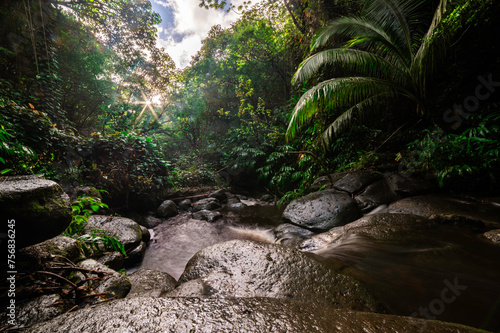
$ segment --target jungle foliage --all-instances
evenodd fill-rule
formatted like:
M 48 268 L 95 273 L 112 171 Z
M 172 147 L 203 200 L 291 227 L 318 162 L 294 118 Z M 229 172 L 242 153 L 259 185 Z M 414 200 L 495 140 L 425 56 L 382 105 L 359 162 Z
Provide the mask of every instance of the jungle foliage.
M 200 6 L 212 10 L 237 11 L 241 18 L 228 28 L 213 26 L 200 49 L 186 69 L 178 69 L 168 54 L 156 44 L 159 15 L 154 13 L 149 0 L 26 0 L 22 2 L 10 0 L 1 3 L 0 41 L 0 172 L 5 175 L 40 173 L 64 183 L 89 184 L 106 189 L 113 197 L 120 193 L 125 206 L 162 189 L 205 184 L 266 189 L 287 200 L 308 193 L 315 178 L 328 172 L 367 168 L 399 168 L 402 164 L 411 171 L 432 174 L 441 185 L 447 186 L 459 179 L 483 178 L 492 183 L 498 182 L 498 95 L 496 86 L 469 118 L 455 105 L 475 92 L 479 76 L 500 80 L 500 58 L 495 40 L 499 33 L 494 21 L 500 6 L 493 1 L 397 0 L 266 0 L 255 6 L 247 2 L 238 8 L 225 1 L 200 1 Z M 454 116 L 463 119 L 459 128 L 453 128 L 447 120 Z M 443 115 L 450 107 L 452 114 Z

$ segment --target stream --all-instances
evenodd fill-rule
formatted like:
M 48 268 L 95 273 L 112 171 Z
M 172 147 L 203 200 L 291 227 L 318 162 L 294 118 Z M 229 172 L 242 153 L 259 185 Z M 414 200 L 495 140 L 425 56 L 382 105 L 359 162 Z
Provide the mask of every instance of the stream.
M 344 273 L 354 276 L 365 283 L 372 291 L 394 314 L 446 321 L 459 323 L 500 333 L 500 318 L 497 314 L 500 310 L 500 258 L 498 248 L 482 239 L 480 235 L 459 227 L 445 226 L 438 230 L 417 232 L 408 235 L 399 241 L 376 241 L 366 236 L 354 235 L 335 245 L 315 251 L 320 260 L 330 263 L 339 268 L 340 261 Z M 221 211 L 224 217 L 214 223 L 190 219 L 186 213 L 170 219 L 153 230 L 153 239 L 140 266 L 132 268 L 129 272 L 142 268 L 152 269 L 167 272 L 177 280 L 184 270 L 186 263 L 197 251 L 214 244 L 234 239 L 248 239 L 263 238 L 264 241 L 271 242 L 266 231 L 282 223 L 281 218 L 281 211 L 274 206 L 261 206 L 257 205 L 238 209 L 225 208 Z M 242 229 L 250 230 L 251 237 L 246 236 Z M 236 232 L 234 227 L 240 227 Z

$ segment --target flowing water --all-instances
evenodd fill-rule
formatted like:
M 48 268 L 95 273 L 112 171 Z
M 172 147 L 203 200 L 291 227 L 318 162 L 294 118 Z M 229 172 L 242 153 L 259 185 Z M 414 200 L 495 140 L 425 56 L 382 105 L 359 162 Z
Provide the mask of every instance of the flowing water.
M 500 333 L 500 248 L 487 243 L 481 236 L 463 228 L 447 226 L 439 230 L 417 232 L 405 236 L 399 241 L 376 241 L 366 236 L 354 235 L 337 244 L 315 251 L 322 261 L 331 262 L 339 268 L 339 261 L 349 269 L 342 271 L 363 281 L 373 292 L 394 314 L 441 320 L 460 323 Z M 224 218 L 214 223 L 189 219 L 186 214 L 170 219 L 154 229 L 154 238 L 140 267 L 164 271 L 178 279 L 182 273 L 188 260 L 198 251 L 208 246 L 233 239 L 258 238 L 271 242 L 266 231 L 281 223 L 281 213 L 277 208 L 270 206 L 254 206 L 236 210 L 226 209 L 222 211 Z M 250 230 L 250 236 L 241 231 L 242 227 Z

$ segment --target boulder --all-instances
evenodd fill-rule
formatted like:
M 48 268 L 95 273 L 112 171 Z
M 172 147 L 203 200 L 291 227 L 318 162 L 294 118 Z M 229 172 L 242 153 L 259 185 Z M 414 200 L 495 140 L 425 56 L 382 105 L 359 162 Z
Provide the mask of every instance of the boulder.
M 124 264 L 124 258 L 123 254 L 117 251 L 113 251 L 115 252 L 111 252 L 107 253 L 98 259 L 96 260 L 100 263 L 116 271 L 122 268 Z
M 383 310 L 381 306 L 365 288 L 357 280 L 341 274 L 311 257 L 297 250 L 280 245 L 259 243 L 250 241 L 234 240 L 211 246 L 200 251 L 191 258 L 179 280 L 180 286 L 167 296 L 185 297 L 264 297 L 295 300 L 320 304 L 333 307 L 369 311 L 379 311 Z
M 259 200 L 264 202 L 273 203 L 275 201 L 275 197 L 273 195 L 269 194 L 264 194 Z
M 405 197 L 420 195 L 429 193 L 437 188 L 434 185 L 427 181 L 414 178 L 411 178 L 399 173 L 397 174 L 388 173 L 384 175 L 387 180 L 389 185 L 396 194 Z
M 220 208 L 221 206 L 219 202 L 216 198 L 207 198 L 198 201 L 194 203 L 192 208 L 193 212 L 196 212 L 202 210 L 214 210 Z
M 84 248 L 84 244 L 78 240 L 65 236 L 58 236 L 35 245 L 29 246 L 19 250 L 18 257 L 17 259 L 19 267 L 26 271 L 32 271 L 40 269 L 48 262 L 53 260 L 53 256 L 57 255 L 65 257 L 74 262 L 77 262 L 85 259 Z
M 127 298 L 140 296 L 143 297 L 147 296 L 160 297 L 166 293 L 174 289 L 176 285 L 176 280 L 167 273 L 146 269 L 141 269 L 136 271 L 128 276 L 132 286 Z
M 356 202 L 363 213 L 366 213 L 380 206 L 381 205 L 391 203 L 397 200 L 398 196 L 394 193 L 386 180 L 382 179 L 375 182 L 367 186 L 360 194 L 355 197 Z
M 147 244 L 151 239 L 151 234 L 147 228 L 141 225 L 140 227 L 142 232 L 142 241 L 146 243 Z
M 192 201 L 189 199 L 185 199 L 181 201 L 180 201 L 178 205 L 179 210 L 183 211 L 187 211 L 191 210 L 192 205 Z
M 383 175 L 377 172 L 368 170 L 363 170 L 361 171 L 350 172 L 340 179 L 334 182 L 333 188 L 338 190 L 347 192 L 352 194 L 360 191 L 369 185 L 379 180 L 383 179 Z
M 90 232 L 92 228 L 104 230 L 107 236 L 115 237 L 122 242 L 126 250 L 133 249 L 141 243 L 143 235 L 139 224 L 132 220 L 127 218 L 121 217 L 94 215 L 89 218 L 86 228 L 86 232 Z
M 127 257 L 125 257 L 124 264 L 125 262 L 125 266 L 130 267 L 141 262 L 143 260 L 147 247 L 146 243 L 142 241 L 139 245 L 127 253 Z
M 44 295 L 28 301 L 26 302 L 20 302 L 16 304 L 15 315 L 15 326 L 11 327 L 7 331 L 11 330 L 15 332 L 25 327 L 29 327 L 35 324 L 43 322 L 51 319 L 62 314 L 63 313 L 62 306 L 54 306 L 58 303 L 63 302 L 60 296 L 56 294 Z M 8 318 L 6 318 L 6 312 L 2 311 L 0 314 L 0 327 L 5 328 L 8 323 Z
M 201 210 L 192 214 L 193 219 L 202 220 L 208 221 L 208 222 L 212 223 L 222 218 L 224 216 L 219 212 L 215 212 L 207 210 Z
M 145 227 L 149 229 L 152 229 L 159 225 L 163 223 L 164 221 L 163 219 L 152 216 L 148 216 L 142 220 L 140 224 Z
M 57 183 L 35 176 L 22 176 L 18 177 L 0 177 L 0 217 L 2 221 L 0 229 L 0 233 L 7 234 L 8 230 L 7 221 L 12 221 L 13 230 L 17 231 L 16 244 L 17 248 L 21 248 L 44 241 L 60 234 L 68 227 L 72 219 L 72 211 L 68 196 Z
M 104 277 L 102 280 L 98 279 L 91 280 L 90 284 L 93 290 L 97 293 L 106 293 L 106 299 L 123 298 L 128 294 L 131 288 L 131 284 L 128 278 L 124 275 L 119 273 L 92 259 L 88 259 L 79 263 L 78 266 L 85 269 L 104 273 Z M 99 274 L 88 274 L 87 278 L 98 278 Z M 77 273 L 80 278 L 84 278 L 82 273 Z
M 218 200 L 221 203 L 227 202 L 228 198 L 227 194 L 226 193 L 223 189 L 219 189 L 221 190 L 218 190 L 209 194 L 210 199 L 211 198 L 214 198 Z
M 412 214 L 427 217 L 434 215 L 448 215 L 461 216 L 473 220 L 479 220 L 488 225 L 498 225 L 500 213 L 500 207 L 495 205 L 491 205 L 487 202 L 485 202 L 468 197 L 445 195 L 425 195 L 407 198 L 395 202 L 389 205 L 388 213 L 397 213 Z
M 135 297 L 133 297 L 89 307 L 62 315 L 47 322 L 41 323 L 27 329 L 25 333 L 73 333 L 92 332 L 117 333 L 132 332 L 136 333 L 191 332 L 201 333 L 218 332 L 245 332 L 266 333 L 270 332 L 307 333 L 382 332 L 468 333 L 480 333 L 480 330 L 457 324 L 406 317 L 335 309 L 295 301 L 260 298 L 243 298 L 221 299 Z
M 407 235 L 411 235 L 412 231 L 430 229 L 439 225 L 439 222 L 419 216 L 407 214 L 396 214 L 380 213 L 382 214 L 367 215 L 353 222 L 341 227 L 333 228 L 327 232 L 315 235 L 304 241 L 298 248 L 303 251 L 315 251 L 334 243 L 338 243 L 355 234 L 366 236 L 376 240 L 390 240 L 394 239 L 399 240 Z
M 287 206 L 283 213 L 283 218 L 285 222 L 289 222 L 308 229 L 324 231 L 353 221 L 362 216 L 355 200 L 351 198 L 348 194 L 331 190 L 324 190 L 326 191 L 315 192 L 293 201 Z
M 283 223 L 274 228 L 274 232 L 276 239 L 281 239 L 284 235 L 289 234 L 295 234 L 305 236 L 310 236 L 315 234 L 310 229 L 306 229 L 296 225 L 288 223 Z
M 176 216 L 178 213 L 178 209 L 177 205 L 172 201 L 170 200 L 166 200 L 158 207 L 157 212 L 157 216 L 160 217 L 167 217 L 165 218 Z

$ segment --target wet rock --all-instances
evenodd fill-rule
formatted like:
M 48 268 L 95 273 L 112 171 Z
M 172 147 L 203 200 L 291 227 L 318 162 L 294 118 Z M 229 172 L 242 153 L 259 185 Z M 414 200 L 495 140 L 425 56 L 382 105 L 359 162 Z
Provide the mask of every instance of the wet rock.
M 390 315 L 334 309 L 295 301 L 257 298 L 209 299 L 187 298 L 176 298 L 134 297 L 90 307 L 69 313 L 27 329 L 26 333 L 77 333 L 88 332 L 121 333 L 127 332 L 142 333 L 185 332 L 253 332 L 257 333 L 280 332 L 294 333 L 315 332 L 328 333 L 360 332 L 415 332 L 438 333 L 479 333 L 479 330 L 456 324 Z
M 16 237 L 16 247 L 20 248 L 35 244 L 51 238 L 60 234 L 67 228 L 71 221 L 72 217 L 72 212 L 68 196 L 57 183 L 35 176 L 22 176 L 18 177 L 0 177 L 0 217 L 3 222 L 0 227 L 0 233 L 7 233 L 7 221 L 15 220 L 15 228 L 18 232 L 23 231 L 22 237 Z
M 139 224 L 129 218 L 95 215 L 92 215 L 89 219 L 86 229 L 88 233 L 93 228 L 104 230 L 106 234 L 111 237 L 115 237 L 122 242 L 126 250 L 134 248 L 141 243 L 143 235 Z
M 500 229 L 495 229 L 497 230 L 491 230 L 483 234 L 483 236 L 492 242 L 497 245 L 500 245 Z
M 124 262 L 127 267 L 130 267 L 136 264 L 141 262 L 143 260 L 146 250 L 147 246 L 145 242 L 141 242 L 139 245 L 128 252 Z
M 176 284 L 176 280 L 167 273 L 146 269 L 140 269 L 128 276 L 132 286 L 127 298 L 140 296 L 143 297 L 147 296 L 160 297 L 175 288 Z
M 462 216 L 474 220 L 480 220 L 486 224 L 498 224 L 500 213 L 500 207 L 491 205 L 474 199 L 456 196 L 440 195 L 426 195 L 407 198 L 397 201 L 389 205 L 388 213 L 397 213 L 412 214 L 427 217 L 434 215 L 449 215 Z
M 122 268 L 124 264 L 124 255 L 117 251 L 113 251 L 115 252 L 111 252 L 107 253 L 98 259 L 96 261 L 116 271 Z
M 275 197 L 273 195 L 269 194 L 266 194 L 262 196 L 259 200 L 265 202 L 271 203 L 275 201 Z
M 65 257 L 74 262 L 75 262 L 85 259 L 84 248 L 83 243 L 75 239 L 65 236 L 57 236 L 46 241 L 19 250 L 18 259 L 18 264 L 27 271 L 31 271 L 40 269 L 46 263 L 53 260 L 53 256 L 57 255 Z
M 291 233 L 304 236 L 310 236 L 315 234 L 310 229 L 306 229 L 296 225 L 288 223 L 284 223 L 279 225 L 273 230 L 277 239 L 278 239 L 282 238 L 285 234 L 289 234 Z
M 235 195 L 231 193 L 226 193 L 228 198 L 227 201 L 227 203 L 228 205 L 238 203 L 240 202 L 240 199 Z
M 247 206 L 244 205 L 244 204 L 238 201 L 239 202 L 232 203 L 228 203 L 227 206 L 228 208 L 237 210 L 238 209 L 242 209 Z
M 212 223 L 222 218 L 224 216 L 219 212 L 215 212 L 207 210 L 201 210 L 192 214 L 193 219 L 208 221 L 208 222 Z
M 385 176 L 389 185 L 395 193 L 404 197 L 414 196 L 429 193 L 437 188 L 429 182 L 423 180 L 407 177 L 401 174 L 389 174 L 385 174 Z
M 368 215 L 361 218 L 342 227 L 334 228 L 326 232 L 311 237 L 303 242 L 298 249 L 305 251 L 314 251 L 334 243 L 338 243 L 350 236 L 354 234 L 367 236 L 376 240 L 382 240 L 399 239 L 415 230 L 424 230 L 433 228 L 439 225 L 439 221 L 435 221 L 419 216 L 407 214 L 394 214 L 382 213 L 380 214 Z
M 9 329 L 16 332 L 16 328 L 22 328 L 31 326 L 51 319 L 62 314 L 63 312 L 61 306 L 53 306 L 62 301 L 59 295 L 54 294 L 52 295 L 44 295 L 28 301 L 16 304 L 15 315 L 15 323 L 17 324 Z M 5 312 L 0 313 L 0 327 L 5 327 L 8 323 L 8 319 Z
M 164 221 L 163 219 L 152 216 L 148 216 L 141 221 L 141 225 L 149 229 L 152 229 L 159 225 L 163 223 Z
M 172 201 L 170 200 L 166 200 L 158 207 L 157 212 L 157 216 L 160 217 L 167 217 L 165 218 L 176 216 L 178 213 L 178 209 L 177 205 Z
M 185 199 L 180 202 L 179 202 L 178 206 L 179 210 L 183 211 L 187 211 L 191 210 L 192 205 L 192 201 L 189 199 Z
M 360 194 L 355 197 L 357 203 L 363 213 L 366 213 L 376 208 L 383 204 L 387 204 L 395 201 L 399 198 L 392 190 L 386 180 L 382 179 L 371 184 L 366 187 Z
M 301 252 L 291 248 L 279 245 L 259 243 L 250 241 L 235 240 L 214 245 L 204 249 L 195 254 L 188 263 L 184 272 L 180 278 L 179 283 L 198 280 L 190 283 L 187 288 L 182 286 L 167 295 L 181 297 L 190 296 L 205 297 L 265 297 L 296 300 L 321 304 L 334 307 L 370 311 L 381 311 L 381 307 L 368 291 L 357 280 L 339 273 Z M 197 283 L 200 288 L 193 288 Z
M 227 194 L 226 193 L 223 189 L 219 189 L 221 190 L 218 190 L 209 194 L 210 199 L 211 198 L 215 198 L 221 203 L 227 202 L 228 198 Z
M 343 225 L 359 218 L 361 214 L 355 200 L 345 193 L 340 193 L 334 190 L 327 190 L 319 192 L 315 192 L 293 201 L 288 205 L 283 213 L 283 219 L 287 222 L 289 222 L 311 230 L 327 230 L 337 226 Z
M 148 229 L 149 228 L 143 227 L 145 226 L 140 226 L 142 233 L 142 241 L 146 243 L 147 244 L 151 239 L 151 234 Z
M 334 182 L 334 188 L 338 190 L 343 191 L 350 193 L 356 193 L 363 189 L 369 185 L 383 178 L 383 175 L 377 172 L 372 171 L 368 170 L 363 170 L 349 173 L 340 179 Z
M 331 187 L 331 185 L 329 177 L 325 175 L 315 179 L 312 185 L 312 188 L 319 191 L 321 188 L 325 188 L 325 186 L 330 187 Z M 334 183 L 349 173 L 349 171 L 345 171 L 345 172 L 336 173 L 334 174 L 330 174 L 330 178 L 331 178 L 333 183 Z
M 129 292 L 131 288 L 131 284 L 129 280 L 126 276 L 119 273 L 92 259 L 88 259 L 79 263 L 78 266 L 85 269 L 104 273 L 102 280 L 96 279 L 90 282 L 92 289 L 97 293 L 105 293 L 107 299 L 120 298 L 124 298 Z M 99 274 L 87 274 L 89 278 L 98 278 Z M 83 273 L 79 273 L 78 276 L 82 277 Z
M 221 206 L 219 202 L 216 198 L 208 198 L 197 201 L 193 205 L 193 209 L 192 207 L 193 212 L 197 212 L 201 210 L 214 210 L 220 208 Z

